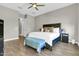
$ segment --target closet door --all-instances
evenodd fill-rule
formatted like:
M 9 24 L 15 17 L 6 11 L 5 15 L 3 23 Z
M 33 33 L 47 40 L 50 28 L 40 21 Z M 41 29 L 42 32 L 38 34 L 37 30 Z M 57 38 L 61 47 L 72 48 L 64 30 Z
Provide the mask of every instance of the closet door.
M 3 50 L 4 46 L 4 28 L 3 30 L 4 26 L 4 21 L 0 19 L 0 56 L 2 56 L 4 52 Z

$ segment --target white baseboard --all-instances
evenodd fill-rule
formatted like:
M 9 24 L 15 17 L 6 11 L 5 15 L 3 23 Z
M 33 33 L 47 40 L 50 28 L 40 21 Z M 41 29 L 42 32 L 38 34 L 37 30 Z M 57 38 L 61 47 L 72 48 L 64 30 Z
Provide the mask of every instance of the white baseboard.
M 19 39 L 17 36 L 16 38 L 4 39 L 4 42 L 11 41 L 11 40 L 15 40 Z

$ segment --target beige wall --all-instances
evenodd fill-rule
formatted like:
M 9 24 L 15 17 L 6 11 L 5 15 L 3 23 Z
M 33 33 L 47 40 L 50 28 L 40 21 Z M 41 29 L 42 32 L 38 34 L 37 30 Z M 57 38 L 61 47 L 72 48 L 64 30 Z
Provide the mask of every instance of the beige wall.
M 0 19 L 3 19 L 4 21 L 4 39 L 19 38 L 18 37 L 18 13 L 17 12 L 2 6 L 0 6 Z
M 79 33 L 78 29 L 79 31 L 79 26 L 78 21 L 79 23 L 79 16 L 78 18 L 79 14 L 79 10 L 78 12 L 79 8 L 78 5 L 79 7 L 79 5 L 75 4 L 64 8 L 59 9 L 55 11 L 50 12 L 36 17 L 36 18 L 29 16 L 27 16 L 27 19 L 23 19 L 22 24 L 23 22 L 23 26 L 21 27 L 23 27 L 22 32 L 24 36 L 29 32 L 34 31 L 35 31 L 35 27 L 36 29 L 37 30 L 42 27 L 43 24 L 56 23 L 60 23 L 58 22 L 62 23 L 62 29 L 63 27 L 68 34 L 69 32 L 70 37 L 69 35 L 71 41 L 72 40 L 79 41 L 78 35 L 79 37 Z M 0 19 L 3 19 L 4 21 L 4 39 L 17 38 L 18 36 L 18 31 L 19 33 L 18 29 L 19 25 L 18 27 L 18 19 L 23 17 L 19 16 L 19 13 L 18 12 L 5 7 L 0 6 Z
M 19 27 L 18 20 L 19 18 L 23 18 L 24 15 L 23 15 L 18 12 L 8 8 L 1 6 L 0 7 L 0 19 L 3 19 L 4 21 L 4 40 L 6 41 L 10 39 L 17 39 L 19 34 Z M 35 26 L 34 22 L 34 18 L 30 16 L 26 16 L 28 17 L 25 19 L 23 19 L 23 26 L 22 31 L 23 35 L 25 35 L 29 32 L 34 31 L 34 24 Z
M 35 21 L 34 17 L 27 15 L 27 18 L 22 18 L 24 17 L 20 18 L 23 20 L 21 21 L 22 27 L 22 35 L 25 36 L 30 32 L 35 31 Z
M 78 3 L 78 10 L 77 8 L 78 11 L 77 13 L 78 15 L 77 19 L 78 18 L 77 24 L 78 22 L 78 43 L 79 41 L 79 5 Z M 79 46 L 79 43 L 78 44 Z
M 50 12 L 36 17 L 35 19 L 36 21 L 36 30 L 37 30 L 42 27 L 43 24 L 47 24 L 56 23 L 62 23 L 62 29 L 63 27 L 68 34 L 69 32 L 69 39 L 70 37 L 69 41 L 75 41 L 73 40 L 77 41 L 78 40 L 77 36 L 77 32 L 79 32 L 75 29 L 79 28 L 77 26 L 77 4 L 75 4 L 73 5 L 59 9 L 55 11 Z

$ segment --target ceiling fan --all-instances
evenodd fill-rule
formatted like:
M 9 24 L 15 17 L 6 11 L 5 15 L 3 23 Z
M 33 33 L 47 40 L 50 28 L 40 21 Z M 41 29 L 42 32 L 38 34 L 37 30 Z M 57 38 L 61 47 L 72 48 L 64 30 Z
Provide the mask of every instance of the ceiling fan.
M 32 5 L 28 7 L 28 9 L 32 8 L 32 7 L 36 9 L 38 11 L 39 10 L 38 7 L 40 6 L 44 6 L 46 5 L 42 5 L 37 3 L 28 3 Z

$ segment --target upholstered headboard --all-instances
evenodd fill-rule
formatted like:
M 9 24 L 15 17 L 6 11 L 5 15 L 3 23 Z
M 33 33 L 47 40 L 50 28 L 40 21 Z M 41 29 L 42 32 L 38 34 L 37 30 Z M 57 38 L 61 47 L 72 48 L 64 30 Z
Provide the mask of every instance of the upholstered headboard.
M 61 27 L 61 23 L 55 23 L 53 24 L 45 24 L 44 23 L 43 28 L 49 27 L 58 28 L 60 29 L 59 31 L 61 32 Z
M 46 27 L 52 27 L 57 28 L 57 27 L 61 28 L 61 23 L 56 23 L 52 24 L 45 24 L 44 23 L 43 28 Z

